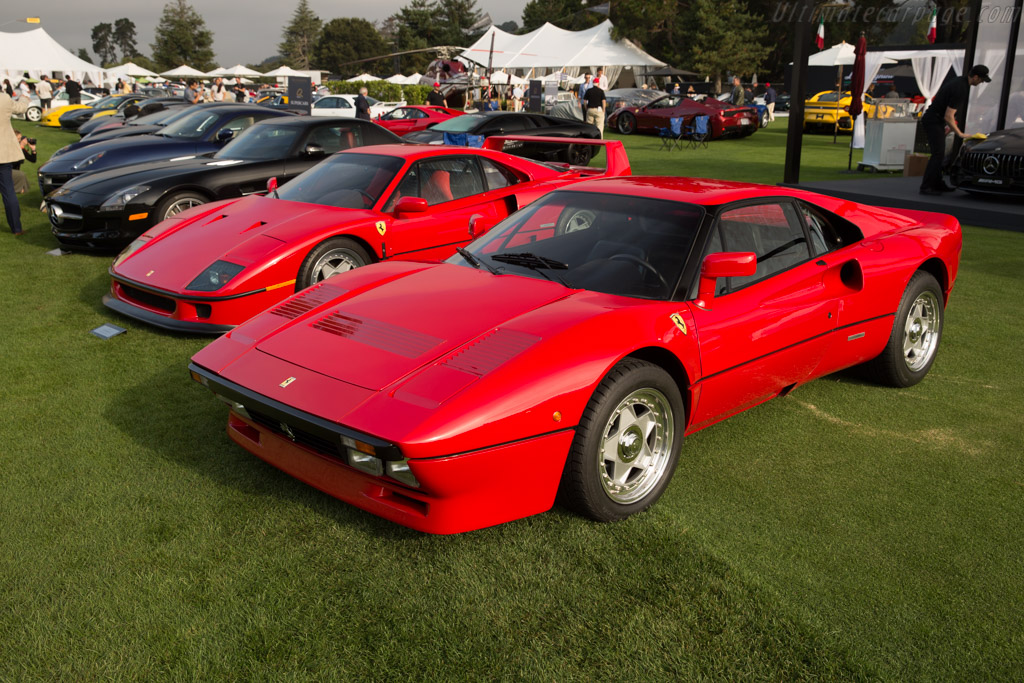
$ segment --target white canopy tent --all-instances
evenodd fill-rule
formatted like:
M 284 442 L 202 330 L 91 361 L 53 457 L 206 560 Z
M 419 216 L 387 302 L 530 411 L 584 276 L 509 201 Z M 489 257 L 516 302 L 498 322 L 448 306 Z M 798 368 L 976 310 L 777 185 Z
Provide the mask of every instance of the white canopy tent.
M 207 73 L 186 65 L 183 65 L 171 70 L 163 72 L 160 75 L 171 78 L 174 77 L 190 77 L 203 78 L 207 77 Z
M 10 33 L 0 32 L 0 78 L 7 78 L 16 84 L 27 71 L 31 78 L 39 79 L 43 75 L 53 75 L 56 71 L 82 82 L 86 80 L 98 85 L 104 81 L 105 71 L 100 67 L 80 59 L 67 50 L 41 27 L 29 31 Z
M 107 69 L 108 77 L 122 77 L 126 76 L 134 78 L 147 78 L 152 79 L 159 78 L 158 74 L 133 63 L 129 61 L 123 64 Z
M 347 79 L 346 78 L 347 82 L 372 81 L 381 80 L 380 78 L 365 72 L 354 77 Z
M 497 85 L 523 85 L 528 83 L 527 79 L 509 73 L 502 70 L 499 70 L 492 73 L 490 79 L 490 83 Z
M 627 39 L 616 41 L 611 38 L 612 23 L 607 20 L 597 26 L 581 31 L 568 31 L 547 23 L 534 31 L 523 35 L 514 35 L 492 26 L 471 46 L 462 52 L 460 56 L 482 65 L 491 64 L 494 68 L 526 72 L 551 69 L 564 71 L 573 78 L 579 75 L 581 69 L 604 67 L 609 84 L 615 83 L 623 68 L 666 66 L 665 63 L 649 55 Z M 491 53 L 492 35 L 494 39 L 494 49 Z
M 226 68 L 220 67 L 218 75 L 224 77 L 244 77 L 251 78 L 262 77 L 263 74 L 242 64 L 236 64 L 235 66 Z
M 288 76 L 301 77 L 308 75 L 304 72 L 299 71 L 287 66 L 281 66 L 262 75 L 269 77 L 290 77 Z

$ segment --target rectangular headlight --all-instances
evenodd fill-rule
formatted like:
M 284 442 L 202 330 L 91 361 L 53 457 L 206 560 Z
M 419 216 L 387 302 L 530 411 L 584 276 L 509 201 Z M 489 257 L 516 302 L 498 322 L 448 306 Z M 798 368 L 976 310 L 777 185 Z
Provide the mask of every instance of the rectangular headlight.
M 399 461 L 387 461 L 386 466 L 387 476 L 408 486 L 418 488 L 420 484 L 412 472 L 407 460 Z
M 351 448 L 348 448 L 347 455 L 348 464 L 354 468 L 374 476 L 381 476 L 384 470 L 383 463 L 380 459 L 376 457 Z

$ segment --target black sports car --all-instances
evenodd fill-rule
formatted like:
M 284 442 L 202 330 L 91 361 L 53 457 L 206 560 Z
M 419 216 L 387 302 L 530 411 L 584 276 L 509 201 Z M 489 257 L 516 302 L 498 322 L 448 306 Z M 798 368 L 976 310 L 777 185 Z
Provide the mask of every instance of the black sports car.
M 141 116 L 152 114 L 170 108 L 190 105 L 184 98 L 161 97 L 148 98 L 127 106 L 111 115 L 100 117 L 94 117 L 81 125 L 77 131 L 81 137 L 85 137 L 100 129 L 106 129 L 117 124 L 123 125 L 126 121 L 133 121 Z
M 138 117 L 127 122 L 110 121 L 111 127 L 99 130 L 89 134 L 78 141 L 67 145 L 57 150 L 50 159 L 89 145 L 128 136 L 158 133 L 162 128 L 187 114 L 186 108 L 193 106 L 185 102 L 182 106 L 175 105 L 149 115 Z M 104 121 L 108 117 L 104 117 L 99 120 Z
M 207 202 L 265 192 L 269 178 L 276 177 L 281 184 L 319 163 L 326 155 L 351 147 L 402 142 L 397 136 L 369 121 L 330 117 L 277 117 L 255 124 L 217 152 L 203 157 L 172 162 L 157 161 L 92 173 L 70 181 L 45 199 L 53 233 L 61 244 L 72 248 L 104 250 L 121 248 L 154 225 L 184 210 Z
M 74 109 L 62 114 L 59 118 L 60 127 L 65 130 L 77 131 L 81 125 L 91 120 L 100 112 L 122 111 L 128 106 L 148 98 L 140 94 L 130 94 L 128 95 L 118 95 L 105 98 L 88 108 Z
M 445 133 L 451 144 L 474 144 L 470 136 L 478 136 L 482 138 L 497 135 L 535 136 L 598 139 L 602 136 L 597 127 L 580 121 L 539 114 L 520 112 L 486 112 L 453 117 L 424 130 L 410 133 L 403 137 L 404 141 L 431 144 L 445 144 Z M 506 144 L 506 150 L 519 156 L 542 161 L 564 161 L 576 165 L 587 165 L 596 149 L 590 145 L 554 145 L 543 143 L 534 145 L 519 142 Z
M 951 182 L 955 187 L 970 193 L 1008 195 L 1024 197 L 1024 127 L 997 131 L 991 134 L 984 140 L 966 140 L 950 171 Z
M 144 162 L 180 158 L 189 158 L 216 151 L 235 135 L 256 122 L 267 118 L 288 116 L 292 114 L 253 105 L 238 104 L 222 105 L 191 108 L 187 114 L 155 133 L 105 141 L 54 156 L 38 170 L 39 185 L 44 196 L 73 178 L 86 173 Z

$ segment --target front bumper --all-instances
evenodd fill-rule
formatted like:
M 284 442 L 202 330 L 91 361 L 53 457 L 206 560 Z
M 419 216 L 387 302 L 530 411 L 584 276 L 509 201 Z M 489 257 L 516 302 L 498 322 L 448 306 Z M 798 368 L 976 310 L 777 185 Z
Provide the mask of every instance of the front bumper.
M 323 435 L 324 420 L 258 395 L 192 364 L 189 368 L 207 378 L 211 391 L 246 406 L 247 418 L 232 409 L 228 418 L 227 433 L 236 443 L 266 462 L 329 495 L 378 516 L 419 531 L 437 534 L 459 533 L 487 527 L 547 511 L 553 506 L 561 474 L 575 431 L 568 429 L 467 453 L 407 461 L 420 486 L 416 489 L 383 476 L 374 476 L 348 466 L 332 445 L 338 440 Z M 337 434 L 355 433 L 335 424 Z
M 55 199 L 47 198 L 46 203 L 52 233 L 62 245 L 77 249 L 96 250 L 110 250 L 121 249 L 155 224 L 149 207 L 130 206 L 124 210 L 105 212 L 99 212 L 98 205 L 82 206 L 59 197 Z
M 163 329 L 196 334 L 221 334 L 233 328 L 276 303 L 295 290 L 283 286 L 273 290 L 261 289 L 224 296 L 187 295 L 149 286 L 123 278 L 111 273 L 112 278 L 110 291 L 103 299 L 103 304 L 121 314 Z

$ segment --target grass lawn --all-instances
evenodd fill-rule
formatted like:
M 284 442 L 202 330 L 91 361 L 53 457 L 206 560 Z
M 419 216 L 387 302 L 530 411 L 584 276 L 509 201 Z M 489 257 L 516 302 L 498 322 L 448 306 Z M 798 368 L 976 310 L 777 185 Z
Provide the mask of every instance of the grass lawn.
M 161 333 L 116 316 L 101 305 L 109 257 L 44 254 L 55 247 L 35 191 L 21 198 L 27 235 L 18 239 L 0 231 L 0 345 L 3 349 L 0 454 L 0 680 L 173 679 L 536 679 L 540 680 L 755 679 L 1018 680 L 1024 661 L 1024 428 L 1024 384 L 1015 293 L 1024 289 L 1024 234 L 966 228 L 963 261 L 937 362 L 926 381 L 908 390 L 881 389 L 843 374 L 818 381 L 688 438 L 673 483 L 654 509 L 619 524 L 597 525 L 561 510 L 457 537 L 425 537 L 349 507 L 280 473 L 235 446 L 224 433 L 226 408 L 187 377 L 186 362 L 208 339 Z M 781 181 L 785 132 L 779 123 L 747 140 L 715 142 L 706 151 L 658 152 L 656 138 L 626 139 L 635 172 L 700 175 L 772 183 Z M 847 150 L 824 136 L 806 138 L 804 179 L 839 177 Z M 23 123 L 16 127 L 40 139 L 42 160 L 73 136 Z M 104 342 L 87 332 L 108 320 L 128 328 L 128 333 Z

